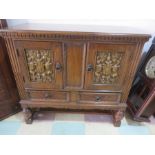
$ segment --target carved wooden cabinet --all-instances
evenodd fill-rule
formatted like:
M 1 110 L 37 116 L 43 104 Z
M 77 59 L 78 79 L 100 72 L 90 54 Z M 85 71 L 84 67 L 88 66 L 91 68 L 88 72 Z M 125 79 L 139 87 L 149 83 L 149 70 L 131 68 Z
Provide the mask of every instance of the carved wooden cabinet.
M 35 108 L 47 108 L 51 107 L 54 108 L 96 110 L 106 110 L 112 113 L 114 117 L 114 125 L 119 127 L 126 108 L 126 102 L 136 68 L 140 58 L 141 51 L 145 42 L 149 39 L 150 35 L 137 34 L 139 35 L 129 34 L 119 34 L 84 32 L 61 32 L 32 29 L 29 26 L 29 29 L 20 29 L 5 30 L 1 31 L 1 35 L 5 38 L 7 46 L 9 51 L 9 55 L 21 98 L 20 102 L 24 112 L 26 123 L 32 123 L 33 117 L 33 112 Z

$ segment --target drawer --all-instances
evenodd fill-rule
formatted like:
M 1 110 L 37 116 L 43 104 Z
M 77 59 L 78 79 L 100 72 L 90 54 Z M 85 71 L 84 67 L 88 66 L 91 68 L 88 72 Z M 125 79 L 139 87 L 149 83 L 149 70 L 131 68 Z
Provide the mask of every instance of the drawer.
M 121 94 L 119 93 L 80 93 L 79 98 L 79 103 L 87 104 L 91 103 L 92 104 L 118 104 L 120 101 Z
M 42 100 L 52 100 L 57 101 L 55 100 L 60 101 L 68 101 L 69 96 L 67 92 L 50 91 L 29 91 L 28 94 L 30 99 L 35 100 L 35 99 Z

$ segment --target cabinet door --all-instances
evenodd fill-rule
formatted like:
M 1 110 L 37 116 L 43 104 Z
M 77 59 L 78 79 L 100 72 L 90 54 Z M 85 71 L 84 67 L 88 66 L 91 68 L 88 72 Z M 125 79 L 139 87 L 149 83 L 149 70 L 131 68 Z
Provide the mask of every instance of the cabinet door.
M 94 43 L 90 43 L 88 46 L 87 56 L 86 65 L 85 87 L 85 89 L 97 89 L 104 90 L 121 91 L 122 87 L 124 86 L 123 83 L 128 79 L 124 79 L 126 75 L 127 77 L 130 70 L 130 65 L 133 61 L 129 62 L 132 55 L 134 56 L 133 54 L 135 49 L 133 45 L 121 44 L 112 44 Z
M 15 45 L 17 49 L 17 53 L 19 57 L 19 63 L 20 61 L 23 77 L 24 82 L 25 80 L 25 87 L 28 88 L 39 88 L 43 89 L 50 88 L 62 88 L 62 44 L 58 42 L 53 42 L 33 41 L 17 41 L 16 40 Z

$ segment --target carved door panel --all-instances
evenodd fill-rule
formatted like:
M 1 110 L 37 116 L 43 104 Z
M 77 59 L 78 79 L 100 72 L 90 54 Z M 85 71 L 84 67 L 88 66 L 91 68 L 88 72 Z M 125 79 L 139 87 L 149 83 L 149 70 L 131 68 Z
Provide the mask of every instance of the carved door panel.
M 51 42 L 31 41 L 17 41 L 16 40 L 15 45 L 17 49 L 17 53 L 19 57 L 19 63 L 20 61 L 23 77 L 23 79 L 25 83 L 25 87 L 28 88 L 55 88 L 62 88 L 62 44 L 58 42 Z
M 133 45 L 122 44 L 111 44 L 91 43 L 88 45 L 88 49 L 86 63 L 86 69 L 85 84 L 85 88 L 88 89 L 97 89 L 104 90 L 121 91 L 124 81 L 122 80 L 126 78 L 124 77 L 127 76 L 130 69 L 130 59 L 134 52 L 131 51 L 135 50 Z

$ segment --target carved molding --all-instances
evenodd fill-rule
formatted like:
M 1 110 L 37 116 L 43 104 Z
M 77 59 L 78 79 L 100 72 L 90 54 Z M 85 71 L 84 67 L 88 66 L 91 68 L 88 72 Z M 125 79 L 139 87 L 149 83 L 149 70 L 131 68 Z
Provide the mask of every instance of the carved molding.
M 51 50 L 37 50 L 29 49 L 25 49 L 25 53 L 26 59 L 28 65 L 28 69 L 30 78 L 30 81 L 35 82 L 51 82 L 54 78 L 54 71 L 52 67 L 54 66 L 52 64 L 53 60 L 51 60 L 51 54 L 52 54 Z
M 116 41 L 121 42 L 119 41 L 128 42 L 134 42 L 143 41 L 143 42 L 147 41 L 150 37 L 150 35 L 135 35 L 121 34 L 123 35 L 117 34 L 110 34 L 102 33 L 84 32 L 58 32 L 50 31 L 52 32 L 42 31 L 38 31 L 34 32 L 30 31 L 22 31 L 5 30 L 1 30 L 0 33 L 4 38 L 8 38 L 21 39 L 19 40 L 26 39 L 46 39 L 48 40 L 53 39 L 58 40 L 62 39 L 73 40 L 88 40 L 105 41 Z
M 96 61 L 94 75 L 94 83 L 99 84 L 112 84 L 116 83 L 118 78 L 119 78 L 119 70 L 121 66 L 121 62 L 123 54 L 123 52 L 113 52 L 107 51 L 101 52 L 103 51 L 99 51 L 97 52 Z
M 21 99 L 25 99 L 27 95 L 26 94 L 24 88 L 25 90 L 24 85 L 21 74 L 20 75 L 21 71 L 20 64 L 19 65 L 19 60 L 17 59 L 18 55 L 17 57 L 17 52 L 14 51 L 16 51 L 14 43 L 12 39 L 10 38 L 11 39 L 7 39 L 5 40 L 8 53 L 12 68 L 13 68 L 13 71 L 15 79 L 17 82 L 18 91 Z

